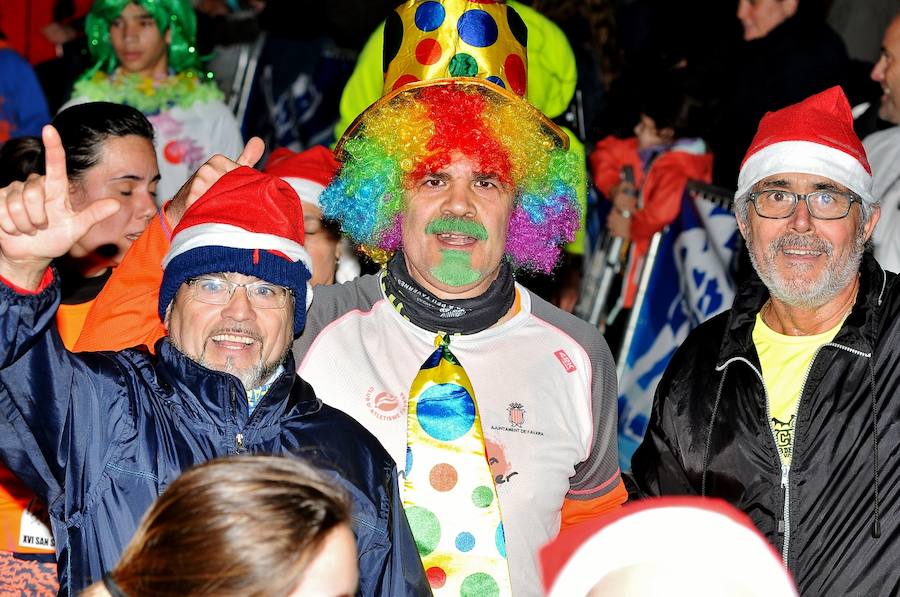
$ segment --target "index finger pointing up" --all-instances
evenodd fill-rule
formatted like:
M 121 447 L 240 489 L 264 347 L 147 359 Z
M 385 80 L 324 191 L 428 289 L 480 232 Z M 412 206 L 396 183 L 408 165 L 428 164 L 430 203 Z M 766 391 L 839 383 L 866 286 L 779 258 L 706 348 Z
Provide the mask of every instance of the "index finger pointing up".
M 42 130 L 42 139 L 45 150 L 45 194 L 47 202 L 68 196 L 68 183 L 65 152 L 58 131 L 51 125 L 45 125 Z

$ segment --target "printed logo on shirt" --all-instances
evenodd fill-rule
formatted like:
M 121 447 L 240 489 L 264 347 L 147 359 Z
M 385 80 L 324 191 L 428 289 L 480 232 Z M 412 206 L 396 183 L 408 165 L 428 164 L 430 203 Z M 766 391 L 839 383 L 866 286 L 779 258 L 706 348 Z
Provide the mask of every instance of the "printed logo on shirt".
M 372 415 L 379 420 L 388 421 L 392 421 L 397 419 L 401 416 L 405 416 L 406 395 L 402 394 L 399 398 L 391 393 L 383 391 L 376 392 L 375 387 L 371 385 L 366 392 L 366 403 Z
M 506 449 L 502 443 L 492 438 L 485 436 L 485 447 L 488 459 L 489 466 L 496 485 L 500 485 L 510 482 L 514 477 L 518 475 L 518 472 L 513 470 L 512 464 L 508 459 L 506 455 Z
M 792 415 L 789 421 L 785 423 L 773 417 L 772 422 L 776 444 L 779 451 L 780 455 L 783 460 L 789 460 L 792 455 L 792 441 L 794 429 L 795 415 Z
M 521 428 L 525 422 L 525 410 L 522 404 L 513 402 L 509 404 L 509 406 L 507 410 L 509 421 L 514 427 Z
M 499 425 L 491 425 L 490 429 L 494 431 L 501 431 L 525 434 L 539 436 L 543 436 L 544 432 L 526 428 L 526 414 L 527 410 L 523 404 L 516 402 L 511 402 L 508 406 L 507 411 L 509 426 Z
M 561 349 L 553 353 L 563 366 L 566 372 L 569 373 L 575 372 L 577 369 L 574 363 L 568 355 L 564 350 Z

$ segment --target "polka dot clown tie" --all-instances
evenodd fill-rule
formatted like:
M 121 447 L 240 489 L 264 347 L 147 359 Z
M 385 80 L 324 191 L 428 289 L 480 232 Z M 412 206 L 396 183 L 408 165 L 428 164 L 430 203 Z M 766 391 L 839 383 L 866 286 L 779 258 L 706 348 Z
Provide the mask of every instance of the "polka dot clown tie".
M 435 596 L 491 597 L 512 595 L 506 555 L 506 545 L 498 496 L 487 460 L 482 426 L 471 383 L 463 368 L 450 350 L 449 336 L 440 333 L 435 340 L 436 349 L 421 367 L 411 386 L 408 409 L 407 448 L 403 488 L 403 503 L 428 578 Z

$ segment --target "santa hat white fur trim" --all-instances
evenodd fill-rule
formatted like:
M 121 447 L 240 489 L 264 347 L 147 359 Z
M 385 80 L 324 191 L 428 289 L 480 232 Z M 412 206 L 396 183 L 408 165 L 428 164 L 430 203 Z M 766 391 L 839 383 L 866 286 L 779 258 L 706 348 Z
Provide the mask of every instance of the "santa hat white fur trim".
M 822 144 L 806 141 L 783 141 L 766 146 L 747 158 L 740 170 L 736 199 L 748 193 L 757 182 L 772 175 L 782 173 L 799 173 L 816 175 L 828 178 L 846 187 L 860 196 L 867 205 L 878 203 L 872 194 L 872 177 L 859 160 L 845 152 Z
M 196 225 L 181 231 L 174 236 L 170 247 L 162 263 L 164 269 L 173 258 L 183 253 L 197 248 L 209 246 L 219 246 L 238 249 L 277 251 L 285 255 L 293 262 L 301 261 L 312 274 L 312 260 L 309 254 L 302 245 L 284 237 L 270 234 L 251 232 L 239 227 L 220 223 L 210 223 L 208 224 Z
M 319 198 L 325 187 L 311 180 L 297 177 L 280 177 L 294 189 L 302 201 L 310 203 L 320 208 Z
M 770 545 L 753 529 L 739 523 L 721 513 L 702 508 L 679 506 L 665 506 L 638 511 L 611 523 L 581 544 L 563 566 L 548 593 L 548 597 L 584 596 L 607 575 L 621 569 L 640 564 L 675 564 L 680 561 L 698 568 L 743 569 L 753 571 L 765 593 L 773 597 L 794 597 L 797 593 Z M 691 563 L 685 560 L 700 555 L 705 559 Z M 679 587 L 672 587 L 674 594 L 682 594 Z

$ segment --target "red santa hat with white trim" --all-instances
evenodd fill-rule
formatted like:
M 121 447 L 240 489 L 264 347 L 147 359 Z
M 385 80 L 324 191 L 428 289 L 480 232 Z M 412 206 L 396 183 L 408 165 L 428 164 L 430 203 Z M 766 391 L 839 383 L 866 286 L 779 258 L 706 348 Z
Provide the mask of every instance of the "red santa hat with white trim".
M 689 496 L 645 499 L 626 505 L 614 513 L 563 529 L 558 537 L 542 548 L 539 554 L 545 591 L 548 597 L 565 597 L 591 595 L 739 595 L 766 597 L 797 597 L 797 592 L 790 574 L 783 567 L 779 556 L 746 515 L 722 500 Z
M 291 185 L 303 201 L 321 207 L 319 197 L 327 185 L 331 182 L 340 166 L 332 151 L 324 146 L 317 145 L 300 152 L 295 152 L 286 148 L 277 148 L 269 157 L 264 169 L 266 173 L 279 177 Z M 358 277 L 361 271 L 361 267 L 350 242 L 345 236 L 341 238 L 340 257 L 334 277 L 338 283 L 349 281 Z
M 174 230 L 170 247 L 163 261 L 164 272 L 158 307 L 161 319 L 165 319 L 165 312 L 181 285 L 191 278 L 212 273 L 233 272 L 255 277 L 290 289 L 294 297 L 294 335 L 300 334 L 305 324 L 306 311 L 312 299 L 312 290 L 309 284 L 312 268 L 310 256 L 304 247 L 303 213 L 299 198 L 291 186 L 279 178 L 247 167 L 240 167 L 224 175 L 188 209 Z
M 841 87 L 835 86 L 788 107 L 764 115 L 740 168 L 736 198 L 741 197 L 750 191 L 754 184 L 771 175 L 791 172 L 816 175 L 828 178 L 846 187 L 858 195 L 867 206 L 878 202 L 872 194 L 872 174 L 863 145 L 854 131 L 851 109 Z
M 319 197 L 324 189 L 331 181 L 339 168 L 339 164 L 335 158 L 331 150 L 323 146 L 314 146 L 302 152 L 295 152 L 286 148 L 279 148 L 272 152 L 264 169 L 266 173 L 279 177 L 292 186 L 302 200 L 319 206 Z

